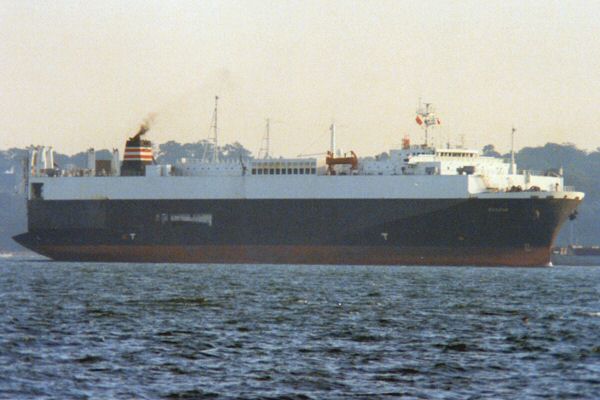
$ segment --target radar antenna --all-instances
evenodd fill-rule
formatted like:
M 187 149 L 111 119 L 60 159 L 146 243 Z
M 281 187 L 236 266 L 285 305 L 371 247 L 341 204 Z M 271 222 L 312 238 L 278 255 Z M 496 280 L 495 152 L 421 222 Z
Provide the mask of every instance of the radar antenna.
M 417 114 L 415 119 L 418 124 L 423 127 L 425 134 L 425 147 L 429 146 L 429 128 L 434 126 L 442 124 L 435 114 L 434 109 L 431 103 L 422 103 L 419 99 L 419 106 L 417 109 Z

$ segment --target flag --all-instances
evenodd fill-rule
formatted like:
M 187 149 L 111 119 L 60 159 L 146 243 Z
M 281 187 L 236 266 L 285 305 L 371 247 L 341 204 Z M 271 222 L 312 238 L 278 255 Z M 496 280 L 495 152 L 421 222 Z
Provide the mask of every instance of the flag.
M 417 124 L 421 125 L 423 124 L 423 120 L 421 118 L 419 114 L 418 116 L 417 114 L 416 119 Z

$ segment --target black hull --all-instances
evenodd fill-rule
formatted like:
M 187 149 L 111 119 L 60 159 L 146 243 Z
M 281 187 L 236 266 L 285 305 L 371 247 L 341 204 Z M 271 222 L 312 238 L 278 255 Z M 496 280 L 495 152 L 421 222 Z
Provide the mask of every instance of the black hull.
M 550 260 L 550 249 L 561 225 L 575 209 L 580 200 L 562 199 L 500 199 L 338 200 L 137 200 L 53 201 L 33 200 L 28 203 L 29 219 L 29 232 L 15 237 L 16 241 L 32 250 L 56 260 L 81 261 L 244 263 L 354 264 L 487 265 L 547 265 Z

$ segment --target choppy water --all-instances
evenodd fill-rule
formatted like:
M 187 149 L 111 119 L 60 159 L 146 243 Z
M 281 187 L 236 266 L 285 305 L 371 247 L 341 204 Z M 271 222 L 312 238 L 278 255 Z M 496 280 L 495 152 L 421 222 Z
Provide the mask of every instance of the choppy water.
M 600 268 L 569 267 L 546 269 L 288 266 L 225 266 L 50 263 L 0 259 L 0 398 L 315 398 L 596 398 L 600 397 Z

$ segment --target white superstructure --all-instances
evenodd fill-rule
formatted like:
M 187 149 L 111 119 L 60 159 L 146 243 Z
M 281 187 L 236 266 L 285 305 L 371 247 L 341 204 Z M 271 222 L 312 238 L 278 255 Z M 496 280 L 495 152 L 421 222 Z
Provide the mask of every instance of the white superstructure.
M 64 173 L 60 170 L 33 169 L 30 178 L 30 199 L 39 196 L 47 200 L 122 199 L 208 199 L 359 198 L 371 199 L 400 198 L 426 198 L 519 197 L 583 197 L 582 193 L 569 191 L 564 185 L 562 176 L 525 171 L 515 174 L 509 174 L 510 164 L 502 159 L 482 156 L 476 150 L 456 149 L 436 149 L 425 146 L 407 146 L 402 149 L 390 150 L 389 158 L 377 160 L 359 160 L 356 170 L 344 165 L 336 165 L 341 173 L 334 175 L 315 158 L 302 158 L 294 159 L 274 158 L 233 162 L 204 162 L 193 160 L 184 160 L 174 165 L 146 165 L 146 176 L 94 176 L 89 165 L 85 171 Z
M 218 155 L 217 100 L 215 96 L 215 106 L 211 128 L 212 134 L 202 160 L 182 159 L 174 165 L 156 165 L 150 141 L 140 139 L 150 127 L 145 121 L 137 135 L 127 141 L 124 156 L 124 163 L 120 163 L 118 150 L 114 150 L 112 160 L 96 160 L 94 149 L 88 150 L 88 167 L 80 170 L 55 168 L 51 149 L 40 147 L 30 150 L 29 199 L 41 198 L 49 200 L 126 199 L 326 199 L 346 198 L 367 199 L 437 199 L 460 199 L 476 197 L 513 198 L 541 197 L 583 198 L 583 193 L 571 191 L 564 187 L 562 174 L 557 172 L 535 173 L 528 171 L 519 172 L 514 162 L 514 150 L 510 162 L 499 158 L 483 156 L 478 151 L 460 148 L 436 148 L 429 145 L 429 130 L 441 124 L 430 103 L 420 104 L 415 121 L 425 130 L 425 144 L 415 146 L 405 137 L 401 149 L 392 149 L 386 157 L 359 159 L 354 152 L 343 154 L 335 148 L 335 126 L 331 124 L 331 148 L 322 164 L 318 158 L 269 158 L 268 142 L 269 124 L 267 119 L 267 138 L 262 159 L 221 162 Z

